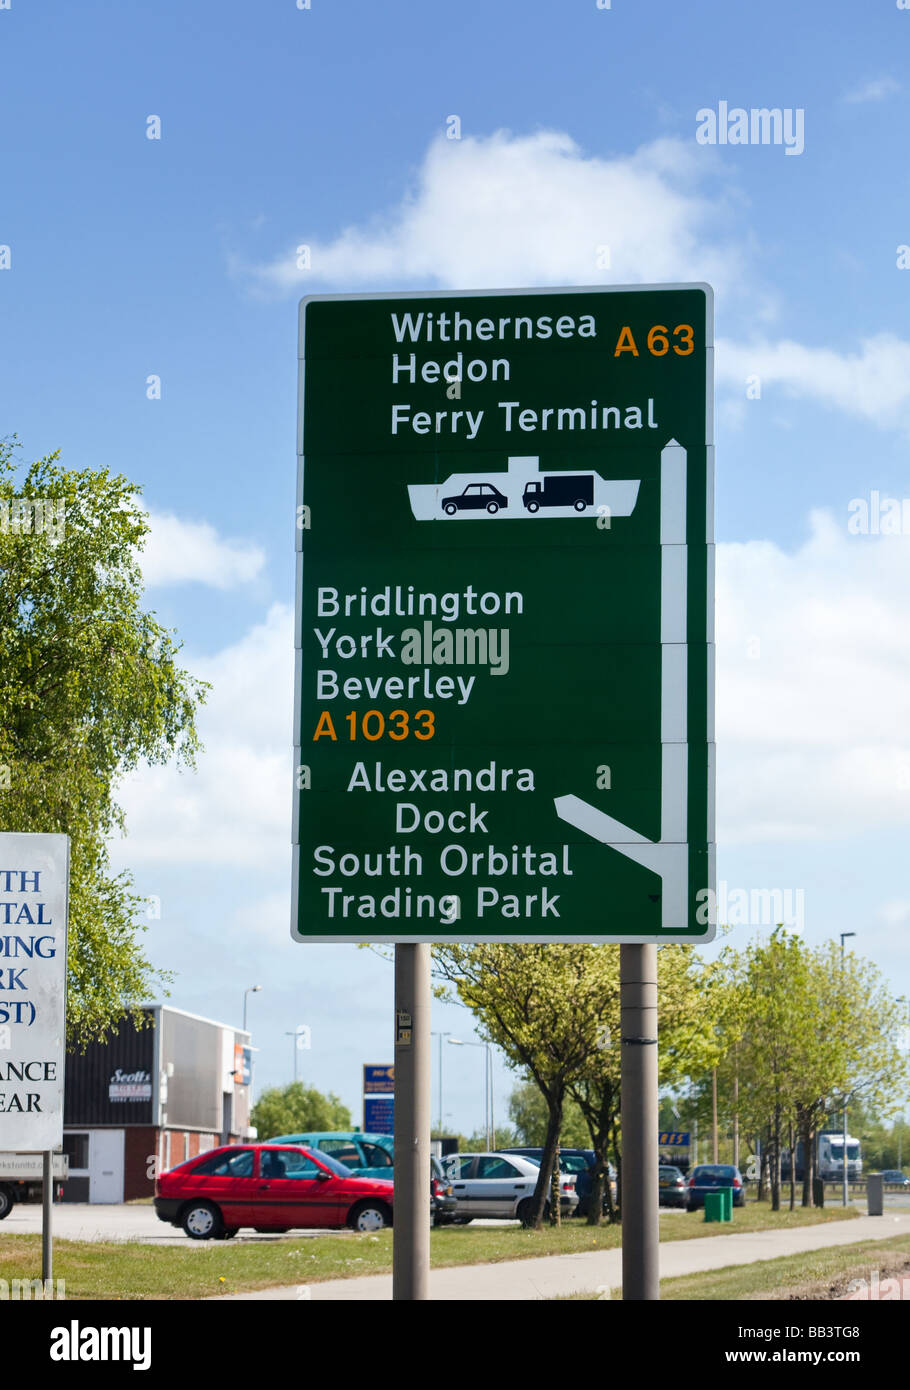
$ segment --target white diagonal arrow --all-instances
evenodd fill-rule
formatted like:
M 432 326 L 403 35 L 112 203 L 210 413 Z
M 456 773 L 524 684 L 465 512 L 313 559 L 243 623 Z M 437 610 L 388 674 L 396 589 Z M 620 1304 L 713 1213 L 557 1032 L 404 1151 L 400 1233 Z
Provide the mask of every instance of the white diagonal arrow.
M 557 796 L 554 805 L 559 818 L 658 875 L 661 880 L 661 929 L 678 930 L 688 924 L 687 776 L 688 772 L 687 717 L 687 565 L 686 526 L 686 451 L 672 439 L 661 452 L 660 498 L 661 596 L 660 621 L 661 667 L 661 840 L 652 841 L 575 795 Z

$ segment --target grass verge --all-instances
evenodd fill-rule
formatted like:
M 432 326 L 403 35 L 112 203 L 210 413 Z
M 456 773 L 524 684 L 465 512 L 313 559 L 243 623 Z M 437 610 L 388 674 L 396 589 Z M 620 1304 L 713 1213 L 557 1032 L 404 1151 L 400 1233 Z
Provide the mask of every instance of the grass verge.
M 883 1241 L 867 1242 L 823 1249 L 819 1251 L 665 1280 L 661 1284 L 661 1299 L 694 1301 L 717 1300 L 832 1300 L 847 1292 L 847 1284 L 860 1277 L 869 1281 L 873 1270 L 877 1270 L 881 1279 L 910 1271 L 910 1237 L 903 1235 Z
M 69 1299 L 191 1299 L 282 1285 L 290 1285 L 391 1272 L 392 1232 L 375 1236 L 350 1234 L 245 1244 L 234 1242 L 186 1242 L 186 1246 L 156 1246 L 134 1242 L 78 1242 L 61 1239 L 55 1240 L 54 1278 L 64 1278 Z M 575 1221 L 535 1233 L 514 1225 L 499 1227 L 449 1226 L 431 1232 L 431 1263 L 436 1268 L 617 1248 L 622 1243 L 619 1227 L 592 1228 Z M 790 1229 L 797 1226 L 855 1218 L 856 1209 L 832 1208 L 773 1213 L 765 1204 L 752 1203 L 735 1213 L 733 1224 L 705 1224 L 700 1214 L 670 1213 L 661 1216 L 661 1237 L 664 1241 L 769 1229 Z M 0 1280 L 36 1278 L 40 1271 L 40 1236 L 4 1234 L 0 1229 Z

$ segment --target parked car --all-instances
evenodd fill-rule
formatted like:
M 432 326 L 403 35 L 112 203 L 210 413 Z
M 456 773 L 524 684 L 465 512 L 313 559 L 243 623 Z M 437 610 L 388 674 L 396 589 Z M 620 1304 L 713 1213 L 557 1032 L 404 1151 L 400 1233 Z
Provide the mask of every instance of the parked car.
M 663 1206 L 685 1208 L 688 1203 L 688 1192 L 685 1179 L 679 1168 L 671 1165 L 660 1165 L 658 1172 L 659 1204 Z
M 501 509 L 508 508 L 508 499 L 500 490 L 490 483 L 471 483 L 465 487 L 462 493 L 442 498 L 442 507 L 450 517 L 460 510 L 485 510 L 491 514 L 495 514 Z
M 578 1201 L 573 1214 L 579 1217 L 587 1217 L 589 1199 L 593 1189 L 592 1170 L 596 1160 L 594 1150 L 574 1148 L 560 1148 L 560 1166 L 561 1172 L 572 1174 L 576 1177 L 576 1193 Z M 505 1154 L 516 1154 L 529 1158 L 539 1166 L 542 1160 L 543 1147 L 526 1147 L 499 1150 Z M 616 1171 L 614 1165 L 608 1164 L 608 1177 L 614 1199 L 616 1198 Z M 603 1200 L 603 1212 L 609 1211 L 606 1191 Z
M 884 1170 L 881 1175 L 885 1184 L 893 1186 L 896 1185 L 906 1187 L 910 1186 L 910 1179 L 899 1169 L 897 1170 Z
M 306 1132 L 277 1136 L 267 1141 L 269 1145 L 301 1145 L 313 1149 L 319 1149 L 347 1167 L 355 1176 L 382 1179 L 391 1181 L 393 1177 L 394 1141 L 392 1135 L 357 1131 L 333 1131 L 329 1132 Z
M 446 1173 L 442 1163 L 439 1159 L 431 1157 L 431 1218 L 434 1225 L 449 1224 L 455 1220 L 457 1212 L 457 1202 L 452 1181 Z
M 345 1132 L 310 1132 L 301 1134 L 281 1136 L 266 1141 L 268 1146 L 280 1144 L 297 1144 L 326 1153 L 349 1169 L 354 1176 L 394 1181 L 394 1140 L 392 1135 L 349 1131 Z M 435 1224 L 443 1224 L 454 1219 L 456 1202 L 449 1178 L 438 1159 L 431 1157 L 431 1218 Z
M 532 1199 L 538 1180 L 540 1163 L 518 1155 L 499 1153 L 454 1154 L 447 1162 L 451 1175 L 454 1161 L 458 1165 L 453 1177 L 453 1184 L 456 1201 L 456 1219 L 466 1224 L 477 1217 L 520 1220 L 524 1223 L 530 1223 L 533 1204 Z M 577 1204 L 574 1176 L 563 1174 L 561 1178 L 561 1214 L 571 1215 Z
M 393 1183 L 357 1177 L 330 1156 L 301 1146 L 254 1145 L 227 1145 L 187 1161 L 159 1176 L 155 1183 L 154 1206 L 160 1220 L 181 1227 L 191 1239 L 231 1239 L 242 1226 L 272 1232 L 301 1227 L 348 1227 L 361 1232 L 375 1232 L 393 1224 Z
M 745 1206 L 745 1195 L 742 1176 L 736 1166 L 721 1164 L 716 1165 L 704 1164 L 696 1166 L 688 1180 L 687 1199 L 687 1210 L 693 1211 L 703 1206 L 706 1193 L 726 1187 L 733 1187 L 733 1206 L 740 1207 Z

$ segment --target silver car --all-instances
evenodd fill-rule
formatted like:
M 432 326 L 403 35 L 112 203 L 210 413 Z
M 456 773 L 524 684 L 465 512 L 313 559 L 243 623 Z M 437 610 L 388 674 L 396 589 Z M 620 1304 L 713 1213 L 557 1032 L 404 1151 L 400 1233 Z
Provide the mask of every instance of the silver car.
M 455 1219 L 464 1224 L 476 1218 L 516 1219 L 530 1223 L 533 1206 L 533 1197 L 539 1174 L 539 1165 L 523 1157 L 493 1153 L 454 1154 L 443 1161 L 451 1177 L 456 1203 Z M 562 1173 L 560 1177 L 562 1215 L 571 1215 L 577 1205 L 574 1175 Z

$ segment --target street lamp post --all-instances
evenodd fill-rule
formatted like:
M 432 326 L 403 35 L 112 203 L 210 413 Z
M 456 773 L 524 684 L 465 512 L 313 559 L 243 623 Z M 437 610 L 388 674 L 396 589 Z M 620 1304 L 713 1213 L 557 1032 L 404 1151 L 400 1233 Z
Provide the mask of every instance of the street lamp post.
M 897 1168 L 902 1171 L 902 1133 L 904 1122 L 904 1115 L 902 1110 L 898 1123 L 898 1149 Z M 910 1033 L 910 999 L 906 996 L 898 996 L 896 1002 L 907 1004 L 908 1016 L 907 1028 Z
M 243 993 L 243 1031 L 247 1032 L 247 1009 L 248 995 L 253 992 L 259 992 L 262 988 L 261 984 L 245 989 Z
M 299 1027 L 293 1031 L 286 1030 L 285 1035 L 290 1036 L 294 1039 L 294 1083 L 296 1084 L 298 1080 L 298 1053 L 300 1049 L 301 1031 Z
M 443 1120 L 443 1040 L 452 1036 L 449 1032 L 444 1032 L 436 1030 L 431 1030 L 431 1036 L 435 1036 L 439 1038 L 439 1075 L 438 1079 L 439 1095 L 439 1103 L 438 1114 L 439 1118 L 438 1127 L 440 1137 L 442 1137 L 444 1127 Z
M 448 1036 L 448 1040 L 451 1045 L 481 1047 L 485 1049 L 484 1127 L 486 1134 L 486 1141 L 489 1149 L 495 1148 L 495 1124 L 494 1120 L 492 1055 L 489 1043 L 484 1041 L 474 1042 Z
M 843 1144 L 842 1167 L 842 1204 L 845 1208 L 848 1204 L 848 1167 L 847 1144 L 847 1108 L 845 1099 L 843 1110 Z M 845 940 L 850 937 L 856 937 L 856 932 L 842 932 L 840 935 L 842 970 L 845 957 Z

